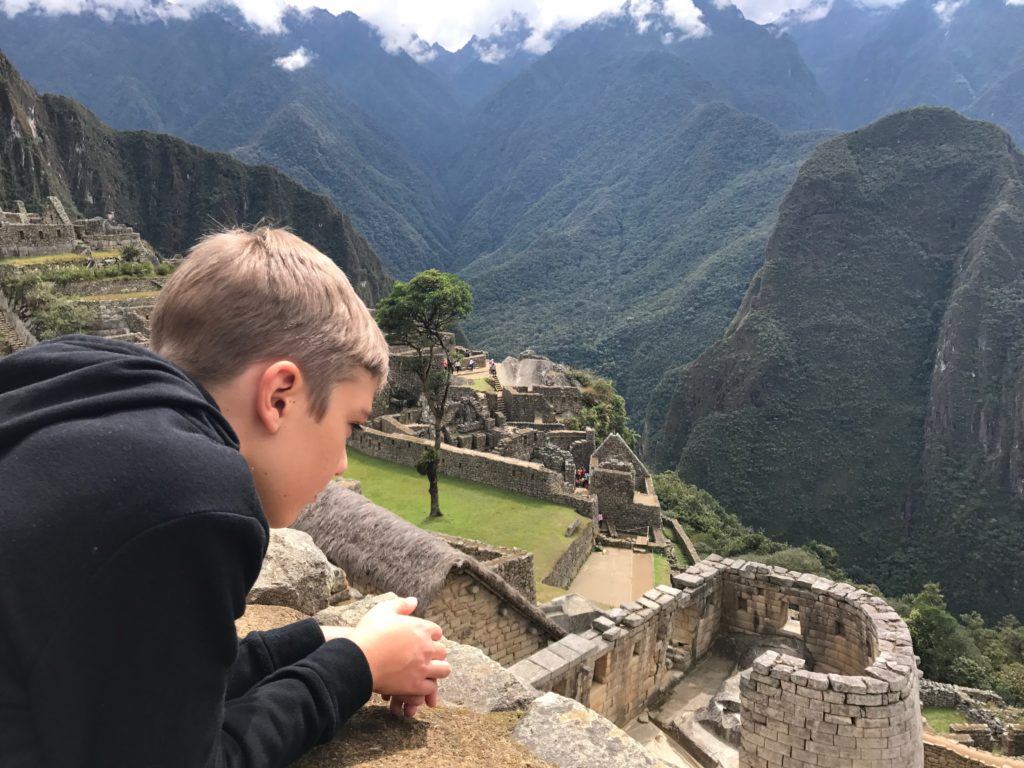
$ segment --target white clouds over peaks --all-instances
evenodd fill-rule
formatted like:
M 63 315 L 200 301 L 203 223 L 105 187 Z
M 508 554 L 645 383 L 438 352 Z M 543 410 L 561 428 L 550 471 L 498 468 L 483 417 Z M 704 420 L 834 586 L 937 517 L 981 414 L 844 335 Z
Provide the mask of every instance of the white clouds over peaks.
M 659 11 L 673 24 L 679 36 L 698 35 L 705 31 L 699 12 L 691 0 L 519 0 L 328 0 L 0 0 L 0 10 L 10 15 L 29 10 L 58 14 L 92 11 L 106 18 L 122 13 L 148 18 L 183 18 L 198 10 L 223 5 L 234 5 L 248 22 L 269 33 L 281 31 L 281 18 L 289 7 L 304 9 L 319 7 L 334 13 L 352 11 L 379 29 L 387 49 L 394 51 L 401 49 L 420 59 L 431 58 L 431 44 L 436 43 L 449 50 L 458 50 L 474 37 L 485 38 L 499 33 L 510 25 L 525 25 L 530 33 L 523 46 L 534 53 L 545 53 L 561 33 L 597 18 L 628 13 L 641 29 L 645 28 L 651 15 Z M 500 58 L 506 51 L 493 50 L 486 53 L 493 59 Z
M 275 65 L 287 71 L 295 71 L 303 68 L 309 64 L 315 56 L 304 47 L 300 47 L 287 55 L 274 60 Z

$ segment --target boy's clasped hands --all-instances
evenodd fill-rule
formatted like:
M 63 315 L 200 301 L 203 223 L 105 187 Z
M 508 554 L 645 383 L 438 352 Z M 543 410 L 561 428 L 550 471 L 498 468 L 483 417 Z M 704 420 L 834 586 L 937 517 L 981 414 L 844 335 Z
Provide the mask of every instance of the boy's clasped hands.
M 437 624 L 411 615 L 418 605 L 416 597 L 407 597 L 384 602 L 371 609 L 355 627 L 337 627 L 325 626 L 321 628 L 327 641 L 340 638 L 349 639 L 361 649 L 368 662 L 373 682 L 373 691 L 389 701 L 392 714 L 412 717 L 423 703 L 434 708 L 438 701 L 438 680 L 447 677 L 451 672 L 451 666 L 446 660 L 447 650 L 441 640 L 444 631 Z

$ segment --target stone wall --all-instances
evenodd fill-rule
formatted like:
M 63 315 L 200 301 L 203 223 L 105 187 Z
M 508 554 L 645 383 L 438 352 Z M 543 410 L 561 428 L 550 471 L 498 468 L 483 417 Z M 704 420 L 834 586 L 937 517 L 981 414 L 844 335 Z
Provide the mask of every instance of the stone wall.
M 995 755 L 961 745 L 939 736 L 932 734 L 924 734 L 924 768 L 1024 768 L 1024 761 Z
M 541 394 L 534 392 L 527 392 L 510 389 L 505 389 L 503 396 L 509 421 L 520 422 L 556 422 L 556 413 Z
M 533 553 L 512 547 L 495 546 L 480 541 L 442 534 L 436 534 L 454 548 L 474 558 L 487 568 L 500 576 L 518 590 L 532 602 L 536 603 L 536 591 Z
M 598 508 L 605 521 L 620 531 L 645 533 L 649 530 L 659 529 L 661 525 L 661 511 L 655 496 L 652 503 L 645 503 L 646 495 L 636 491 L 636 474 L 632 465 L 615 461 L 610 461 L 599 464 L 593 464 L 590 480 L 590 491 L 598 497 Z
M 807 647 L 810 662 L 768 651 L 741 675 L 741 768 L 923 768 L 922 736 L 916 665 L 908 629 L 900 618 L 883 600 L 857 588 L 812 575 L 713 555 L 673 577 L 674 587 L 659 586 L 636 601 L 600 615 L 580 638 L 591 643 L 583 661 L 562 660 L 560 665 L 543 651 L 523 660 L 512 669 L 525 680 L 546 690 L 564 690 L 620 725 L 635 716 L 667 683 L 669 666 L 686 671 L 706 654 L 720 633 L 800 635 Z M 593 669 L 590 685 L 578 680 L 578 669 Z
M 589 495 L 569 493 L 559 475 L 539 464 L 442 444 L 440 472 L 445 475 L 493 486 L 535 498 L 571 506 L 579 513 L 592 517 L 596 508 L 597 499 Z M 432 447 L 432 441 L 399 434 L 387 434 L 365 426 L 350 437 L 349 446 L 368 455 L 409 466 L 415 466 L 425 447 Z
M 677 519 L 673 517 L 665 516 L 668 521 L 673 533 L 677 539 L 683 552 L 689 561 L 690 565 L 695 564 L 701 561 L 699 554 L 696 549 L 691 540 Z
M 75 236 L 73 227 L 69 225 L 47 225 L 40 222 L 21 224 L 3 223 L 0 227 L 0 258 L 16 258 L 67 252 L 71 252 L 75 244 Z
M 556 562 L 549 573 L 542 580 L 544 584 L 564 589 L 568 588 L 583 566 L 593 550 L 596 537 L 596 527 L 593 521 L 587 520 L 582 524 L 575 540 L 569 545 Z
M 462 574 L 450 578 L 437 596 L 432 599 L 424 617 L 444 627 L 446 636 L 458 642 L 478 647 L 493 659 L 503 665 L 511 664 L 532 654 L 547 644 L 547 638 L 510 604 L 506 603 L 470 575 Z

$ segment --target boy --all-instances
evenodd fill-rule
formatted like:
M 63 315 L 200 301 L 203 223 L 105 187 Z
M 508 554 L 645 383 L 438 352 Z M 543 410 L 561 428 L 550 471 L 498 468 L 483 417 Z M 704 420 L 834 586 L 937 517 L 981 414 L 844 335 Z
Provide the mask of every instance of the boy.
M 450 673 L 438 626 L 411 616 L 414 598 L 377 607 L 354 630 L 321 630 L 312 619 L 237 640 L 233 624 L 261 567 L 270 527 L 289 526 L 332 476 L 346 468 L 345 443 L 353 427 L 369 417 L 374 394 L 388 375 L 388 345 L 341 270 L 311 246 L 284 230 L 262 229 L 215 234 L 199 242 L 162 291 L 152 318 L 152 352 L 119 342 L 74 335 L 38 345 L 0 361 L 0 764 L 6 768 L 198 768 L 205 766 L 264 768 L 288 765 L 315 744 L 326 741 L 375 691 L 391 698 L 393 711 L 412 715 L 420 704 L 436 705 L 437 680 Z

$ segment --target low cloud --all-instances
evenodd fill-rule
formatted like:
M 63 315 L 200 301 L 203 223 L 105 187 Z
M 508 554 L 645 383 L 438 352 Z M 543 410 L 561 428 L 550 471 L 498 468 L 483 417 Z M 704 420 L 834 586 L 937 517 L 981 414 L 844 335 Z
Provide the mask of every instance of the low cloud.
M 404 51 L 422 62 L 436 56 L 435 44 L 449 50 L 457 50 L 475 38 L 486 39 L 512 27 L 524 29 L 522 48 L 538 54 L 546 52 L 561 35 L 589 21 L 628 15 L 640 31 L 655 28 L 666 42 L 705 34 L 707 29 L 693 0 L 430 0 L 221 0 L 0 0 L 0 12 L 12 15 L 27 11 L 61 14 L 93 12 L 107 19 L 120 14 L 144 18 L 184 18 L 198 11 L 226 5 L 235 6 L 247 21 L 268 34 L 282 31 L 282 18 L 289 8 L 305 9 L 322 8 L 335 14 L 351 10 L 379 30 L 385 48 L 393 52 Z M 762 24 L 786 20 L 791 22 L 819 18 L 826 13 L 833 0 L 712 0 L 719 7 L 734 3 L 748 19 Z M 507 46 L 474 45 L 483 60 L 496 61 L 512 52 Z M 966 0 L 937 0 L 935 8 L 940 17 L 947 21 Z M 867 7 L 899 5 L 904 0 L 857 0 Z M 284 59 L 297 69 L 309 63 L 300 56 L 292 60 L 297 51 Z M 1024 5 L 1024 0 L 1006 0 L 1007 4 Z
M 300 47 L 287 55 L 274 59 L 275 65 L 289 72 L 298 70 L 307 66 L 316 56 L 304 47 Z

